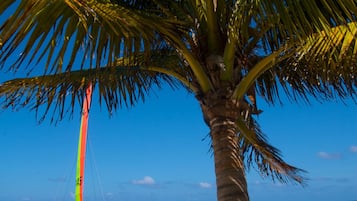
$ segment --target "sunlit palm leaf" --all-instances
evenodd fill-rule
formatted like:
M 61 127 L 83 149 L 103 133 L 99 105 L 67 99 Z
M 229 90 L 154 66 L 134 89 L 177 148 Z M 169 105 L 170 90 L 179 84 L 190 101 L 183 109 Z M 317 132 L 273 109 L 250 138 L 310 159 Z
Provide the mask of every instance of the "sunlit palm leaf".
M 281 64 L 279 68 L 274 70 L 278 73 L 280 81 L 290 96 L 296 99 L 296 94 L 306 100 L 306 95 L 311 95 L 320 100 L 351 97 L 356 98 L 357 81 L 356 77 L 357 73 L 357 58 L 355 53 L 357 52 L 357 22 L 351 22 L 346 25 L 342 25 L 317 34 L 311 35 L 301 47 L 297 53 Z
M 266 53 L 277 50 L 289 40 L 293 40 L 304 41 L 308 36 L 321 31 L 327 31 L 332 27 L 344 24 L 351 21 L 356 20 L 354 15 L 357 11 L 357 4 L 353 1 L 331 0 L 325 1 L 315 0 L 317 1 L 303 0 L 298 1 L 292 0 L 285 1 L 277 0 L 257 0 L 253 9 L 255 9 L 253 15 L 254 23 L 245 22 L 245 26 L 252 26 L 256 30 L 263 31 L 264 35 L 261 42 Z M 247 28 L 241 27 L 236 27 L 240 30 L 247 30 Z M 244 31 L 245 35 L 251 36 L 250 32 Z M 267 26 L 271 28 L 267 31 L 265 31 Z M 250 41 L 244 41 L 243 44 L 246 44 Z M 250 39 L 249 37 L 245 37 L 246 39 Z
M 258 62 L 241 82 L 236 89 L 236 94 L 232 97 L 242 98 L 249 87 L 253 85 L 255 79 L 258 81 L 256 85 L 258 92 L 270 102 L 274 103 L 273 96 L 278 97 L 279 90 L 270 90 L 268 86 L 275 88 L 273 84 L 277 81 L 275 75 L 283 86 L 289 97 L 296 101 L 299 97 L 307 101 L 310 95 L 321 100 L 333 99 L 337 96 L 342 98 L 349 97 L 356 97 L 356 92 L 357 83 L 356 79 L 357 67 L 357 59 L 355 55 L 357 48 L 356 34 L 357 26 L 356 22 L 352 22 L 347 25 L 340 25 L 327 31 L 323 31 L 313 34 L 306 38 L 305 42 L 299 43 L 294 43 L 282 48 L 281 53 L 277 52 L 270 55 Z M 265 74 L 271 78 L 264 80 L 261 76 L 264 71 L 270 71 Z

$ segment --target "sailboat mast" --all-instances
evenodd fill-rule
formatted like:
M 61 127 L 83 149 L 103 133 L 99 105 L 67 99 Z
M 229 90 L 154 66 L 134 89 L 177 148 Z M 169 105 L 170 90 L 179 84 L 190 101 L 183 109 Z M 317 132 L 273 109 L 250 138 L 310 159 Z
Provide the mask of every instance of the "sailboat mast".
M 85 99 L 84 97 L 83 104 L 81 122 L 79 138 L 78 149 L 77 161 L 76 176 L 75 197 L 75 201 L 83 201 L 83 195 L 84 173 L 85 160 L 86 148 L 87 135 L 88 121 L 88 116 L 90 104 L 91 103 L 92 85 L 90 84 L 86 90 Z

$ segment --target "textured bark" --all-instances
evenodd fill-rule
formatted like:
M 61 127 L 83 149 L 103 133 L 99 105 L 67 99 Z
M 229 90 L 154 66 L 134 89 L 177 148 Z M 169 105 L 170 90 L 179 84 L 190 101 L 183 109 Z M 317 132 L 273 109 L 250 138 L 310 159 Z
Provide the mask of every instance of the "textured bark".
M 241 112 L 241 108 L 237 102 L 227 99 L 210 99 L 201 99 L 201 106 L 205 120 L 211 131 L 210 132 L 214 154 L 215 172 L 216 176 L 217 194 L 218 201 L 249 201 L 245 172 L 242 154 L 240 150 L 237 136 L 238 130 L 235 122 L 238 116 Z M 211 97 L 218 97 L 216 96 L 208 96 Z
M 247 201 L 249 200 L 245 175 L 244 164 L 239 149 L 237 140 L 236 127 L 234 122 L 230 120 L 220 118 L 216 118 L 211 121 L 211 132 L 212 144 L 214 152 L 215 171 L 216 175 L 217 193 L 218 201 Z

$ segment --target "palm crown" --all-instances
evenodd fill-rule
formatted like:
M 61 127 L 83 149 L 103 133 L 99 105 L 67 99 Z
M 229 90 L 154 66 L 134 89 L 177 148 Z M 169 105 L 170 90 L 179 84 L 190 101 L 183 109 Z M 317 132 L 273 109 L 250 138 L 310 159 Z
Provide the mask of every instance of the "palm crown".
M 82 102 L 85 89 L 91 82 L 96 87 L 100 98 L 100 102 L 104 101 L 110 112 L 121 107 L 135 104 L 138 100 L 143 99 L 154 85 L 160 86 L 165 83 L 175 87 L 182 85 L 195 95 L 201 106 L 204 118 L 211 130 L 212 144 L 215 155 L 217 179 L 223 173 L 217 172 L 221 164 L 217 161 L 226 144 L 220 148 L 219 141 L 228 138 L 233 147 L 229 154 L 237 155 L 235 161 L 239 166 L 242 156 L 248 166 L 255 163 L 261 172 L 283 181 L 290 178 L 301 183 L 300 169 L 290 166 L 282 160 L 277 149 L 268 144 L 254 117 L 261 112 L 256 104 L 256 97 L 260 96 L 271 104 L 281 101 L 279 97 L 283 92 L 292 100 L 297 101 L 301 99 L 307 101 L 312 97 L 321 100 L 352 97 L 356 98 L 356 42 L 357 25 L 355 13 L 357 13 L 356 1 L 334 0 L 319 1 L 303 0 L 254 0 L 242 1 L 204 0 L 163 1 L 159 0 L 145 1 L 94 0 L 90 1 L 72 0 L 39 1 L 35 0 L 23 1 L 3 0 L 0 4 L 0 13 L 11 10 L 12 14 L 0 27 L 1 67 L 14 71 L 26 66 L 29 72 L 40 67 L 44 70 L 44 75 L 11 80 L 0 85 L 0 95 L 5 97 L 3 103 L 4 108 L 29 106 L 36 109 L 43 105 L 46 109 L 44 116 L 52 109 L 53 117 L 61 119 L 66 112 L 65 106 L 72 112 L 77 101 Z M 233 182 L 217 180 L 219 200 L 230 199 L 220 193 L 220 188 L 228 184 L 234 186 Z M 20 48 L 22 53 L 17 60 L 9 64 L 8 58 Z M 244 180 L 244 173 L 236 179 Z M 15 2 L 16 10 L 10 9 Z

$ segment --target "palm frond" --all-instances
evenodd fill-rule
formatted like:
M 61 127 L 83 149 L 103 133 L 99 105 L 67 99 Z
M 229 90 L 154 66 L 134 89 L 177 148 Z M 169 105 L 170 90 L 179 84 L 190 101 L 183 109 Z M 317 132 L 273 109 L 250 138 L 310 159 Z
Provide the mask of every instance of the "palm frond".
M 279 150 L 268 143 L 266 138 L 264 134 L 261 130 L 259 125 L 254 118 L 250 115 L 247 120 L 239 119 L 236 123 L 239 130 L 238 134 L 240 146 L 247 166 L 248 170 L 253 166 L 257 167 L 259 171 L 262 176 L 266 177 L 270 176 L 273 180 L 276 179 L 282 182 L 294 181 L 295 182 L 302 183 L 306 180 L 301 174 L 305 172 L 304 170 L 297 168 L 286 163 L 281 157 Z
M 232 96 L 232 98 L 239 100 L 242 99 L 249 89 L 264 72 L 270 69 L 275 65 L 280 62 L 281 57 L 279 56 L 284 52 L 285 48 L 279 51 L 272 54 L 264 58 L 255 65 L 252 69 L 252 70 L 247 73 L 242 80 L 236 87 Z
M 313 36 L 328 32 L 335 27 L 341 27 L 355 19 L 353 14 L 357 9 L 356 3 L 351 3 L 350 7 L 346 8 L 341 1 L 308 1 L 304 0 L 298 1 L 278 1 L 252 0 L 250 1 L 237 1 L 232 13 L 228 31 L 229 37 L 237 43 L 238 52 L 235 57 L 239 59 L 240 55 L 248 55 L 253 54 L 257 55 L 256 51 L 260 51 L 259 55 L 263 55 L 266 57 L 255 64 L 244 66 L 238 66 L 238 72 L 243 71 L 239 68 L 245 68 L 246 74 L 243 79 L 237 86 L 234 93 L 233 98 L 241 99 L 250 87 L 254 85 L 255 80 L 260 79 L 264 71 L 268 71 L 275 66 L 290 57 L 294 57 L 295 52 L 306 51 L 306 49 L 296 48 L 302 44 L 306 44 L 306 40 Z M 263 86 L 255 86 L 262 92 L 277 92 L 274 90 L 268 90 L 262 89 L 268 85 L 264 84 Z M 231 58 L 227 53 L 227 59 L 232 58 L 233 45 L 227 44 L 227 47 L 231 49 Z M 273 96 L 279 97 L 278 95 L 268 94 L 270 101 Z M 227 62 L 228 68 L 232 67 L 232 62 Z M 230 77 L 226 74 L 222 77 L 226 79 Z M 275 83 L 275 77 L 269 81 Z M 229 68 L 227 72 L 232 72 Z M 336 12 L 330 8 L 336 9 Z M 343 15 L 338 13 L 344 13 Z
M 325 31 L 311 35 L 300 47 L 300 51 L 297 51 L 296 54 L 280 64 L 278 68 L 274 69 L 280 82 L 289 96 L 294 100 L 299 97 L 307 101 L 309 94 L 319 100 L 329 100 L 339 98 L 343 99 L 351 97 L 357 99 L 357 59 L 356 55 L 357 49 L 357 22 L 350 22 L 350 23 L 333 28 L 328 31 Z
M 182 83 L 188 90 L 196 94 L 200 92 L 199 84 L 195 81 L 193 72 L 185 63 L 177 52 L 170 47 L 165 43 L 161 44 L 155 44 L 159 47 L 154 47 L 150 54 L 141 53 L 136 55 L 135 58 L 121 58 L 116 60 L 115 66 L 135 66 L 143 70 L 156 72 L 166 74 L 164 75 L 170 76 L 176 79 Z
M 333 100 L 338 97 L 342 99 L 349 98 L 357 98 L 357 82 L 356 78 L 357 68 L 357 59 L 355 55 L 357 51 L 357 42 L 356 38 L 357 34 L 357 22 L 349 22 L 349 23 L 332 28 L 326 31 L 321 31 L 307 37 L 303 42 L 291 41 L 285 46 L 281 47 L 280 54 L 276 51 L 260 60 L 247 74 L 237 86 L 235 93 L 233 97 L 238 98 L 242 98 L 250 86 L 255 86 L 257 92 L 265 98 L 269 103 L 273 103 L 279 99 L 279 86 L 281 85 L 290 99 L 294 101 L 302 100 L 308 102 L 313 97 L 319 101 Z
M 174 79 L 173 77 L 147 70 L 144 70 L 139 67 L 118 67 L 102 68 L 74 71 L 66 73 L 26 78 L 20 78 L 4 82 L 0 86 L 0 96 L 2 100 L 3 109 L 10 108 L 16 109 L 24 107 L 28 107 L 35 110 L 37 114 L 41 113 L 40 121 L 44 119 L 50 111 L 52 114 L 51 121 L 60 120 L 68 113 L 72 115 L 75 110 L 76 104 L 83 101 L 84 94 L 87 86 L 91 83 L 98 93 L 100 103 L 104 101 L 109 112 L 110 113 L 121 107 L 133 105 L 139 101 L 144 100 L 150 90 L 154 87 L 160 87 L 164 83 L 169 83 L 171 87 L 176 87 L 178 83 Z
M 343 25 L 356 20 L 355 14 L 357 11 L 357 6 L 356 1 L 350 1 L 347 3 L 341 0 L 336 1 L 332 0 L 318 1 L 302 0 L 297 1 L 293 0 L 284 1 L 278 0 L 251 0 L 247 1 L 235 1 L 235 5 L 226 8 L 231 10 L 229 13 L 229 19 L 225 25 L 227 26 L 226 30 L 228 37 L 228 46 L 231 41 L 237 46 L 238 53 L 248 55 L 258 48 L 261 54 L 267 55 L 278 50 L 287 43 L 293 41 L 298 41 L 302 42 L 311 35 L 323 31 L 327 31 L 332 27 Z
M 42 60 L 47 58 L 46 69 L 50 72 L 58 73 L 67 71 L 71 69 L 76 61 L 82 61 L 82 68 L 84 63 L 99 67 L 104 60 L 107 65 L 112 64 L 115 59 L 123 56 L 134 55 L 138 52 L 146 51 L 150 51 L 143 46 L 143 41 L 149 42 L 154 41 L 157 31 L 163 30 L 164 33 L 175 31 L 180 34 L 182 22 L 162 18 L 135 10 L 134 8 L 126 7 L 106 1 L 56 1 L 21 1 L 19 5 L 11 17 L 7 19 L 0 29 L 0 36 L 2 43 L 0 61 L 3 67 L 7 58 L 17 50 L 21 52 L 20 56 L 9 68 L 15 70 L 23 66 L 24 60 L 29 57 L 26 66 L 33 62 L 37 63 Z M 11 0 L 5 0 L 4 5 L 10 4 Z M 71 57 L 66 63 L 63 57 Z
M 267 53 L 277 50 L 289 40 L 294 40 L 303 41 L 312 34 L 321 32 L 322 31 L 327 31 L 332 27 L 342 25 L 356 20 L 355 14 L 357 11 L 357 6 L 356 1 L 348 1 L 348 2 L 340 0 L 327 0 L 323 1 L 317 0 L 318 1 L 302 0 L 297 1 L 291 0 L 287 1 L 275 0 L 272 1 L 264 0 L 259 2 L 256 9 L 259 10 L 253 18 L 256 25 L 251 28 L 263 31 L 264 35 L 261 42 L 264 50 Z M 265 27 L 271 27 L 267 31 Z

